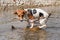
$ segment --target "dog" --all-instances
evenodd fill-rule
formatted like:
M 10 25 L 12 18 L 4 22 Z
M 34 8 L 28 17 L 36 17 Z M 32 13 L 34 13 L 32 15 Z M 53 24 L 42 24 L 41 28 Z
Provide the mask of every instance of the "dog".
M 28 19 L 28 22 L 30 26 L 30 28 L 33 28 L 34 24 L 34 21 L 36 21 L 36 17 L 37 18 L 40 24 L 38 27 L 40 28 L 47 27 L 46 22 L 47 24 L 48 17 L 49 19 L 50 14 L 49 14 L 43 10 L 38 8 L 27 8 L 29 9 L 19 10 L 18 10 L 13 13 L 18 15 L 18 19 L 22 22 L 24 19 L 25 18 L 27 17 Z M 26 17 L 24 17 L 25 15 Z

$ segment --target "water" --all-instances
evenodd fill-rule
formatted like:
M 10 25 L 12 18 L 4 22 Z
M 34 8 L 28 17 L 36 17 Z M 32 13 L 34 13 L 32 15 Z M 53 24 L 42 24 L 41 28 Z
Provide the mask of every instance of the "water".
M 14 18 L 17 17 L 13 14 L 13 10 L 7 11 L 3 11 L 5 12 L 0 13 L 1 14 L 0 19 L 0 40 L 60 40 L 60 13 L 59 15 L 60 11 L 60 6 L 56 7 L 42 7 L 42 9 L 43 9 L 49 13 L 53 13 L 52 14 L 49 19 L 47 23 L 47 28 L 46 29 L 42 29 L 35 31 L 31 31 L 27 29 L 26 31 L 25 28 L 27 26 L 27 22 L 26 21 L 22 22 L 21 23 L 18 19 Z M 12 25 L 16 27 L 16 29 L 15 30 L 11 30 L 11 27 Z

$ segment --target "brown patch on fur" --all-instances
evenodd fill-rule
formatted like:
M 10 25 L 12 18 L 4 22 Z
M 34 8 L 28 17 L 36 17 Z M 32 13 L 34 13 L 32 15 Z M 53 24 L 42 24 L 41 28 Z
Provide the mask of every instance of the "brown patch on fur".
M 28 16 L 30 20 L 31 18 L 31 20 L 34 19 L 34 15 L 33 17 L 30 13 Z

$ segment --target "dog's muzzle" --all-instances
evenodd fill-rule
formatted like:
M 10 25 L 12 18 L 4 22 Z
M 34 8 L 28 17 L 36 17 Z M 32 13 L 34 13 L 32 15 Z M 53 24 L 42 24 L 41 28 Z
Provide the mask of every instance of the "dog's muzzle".
M 22 22 L 23 22 L 23 20 L 19 20 Z

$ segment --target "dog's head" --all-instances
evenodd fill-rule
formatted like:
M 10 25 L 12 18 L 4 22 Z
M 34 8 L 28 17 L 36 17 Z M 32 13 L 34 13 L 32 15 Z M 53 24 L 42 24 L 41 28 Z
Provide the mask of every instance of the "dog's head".
M 17 10 L 13 13 L 16 14 L 17 14 L 19 20 L 22 21 L 23 21 L 23 18 L 26 12 L 25 10 Z

